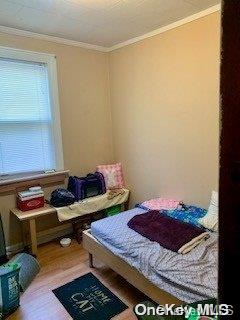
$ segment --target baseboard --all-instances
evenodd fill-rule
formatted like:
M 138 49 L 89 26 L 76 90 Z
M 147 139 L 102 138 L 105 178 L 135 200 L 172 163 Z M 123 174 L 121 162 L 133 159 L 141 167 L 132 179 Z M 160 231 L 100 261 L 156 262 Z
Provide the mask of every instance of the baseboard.
M 55 239 L 59 237 L 62 237 L 68 235 L 72 233 L 72 225 L 70 224 L 65 224 L 46 230 L 42 231 L 37 234 L 37 240 L 38 244 L 41 244 L 46 243 Z M 23 248 L 23 243 L 21 242 L 22 243 L 17 243 L 13 245 L 7 246 L 6 249 L 8 255 L 16 253 L 22 250 Z

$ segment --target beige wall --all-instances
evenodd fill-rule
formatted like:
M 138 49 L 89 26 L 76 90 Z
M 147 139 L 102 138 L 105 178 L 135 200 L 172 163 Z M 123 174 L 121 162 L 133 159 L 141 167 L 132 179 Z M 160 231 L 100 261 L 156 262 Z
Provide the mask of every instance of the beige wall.
M 216 13 L 164 33 L 115 51 L 110 54 L 110 90 L 113 126 L 114 149 L 115 159 L 123 163 L 126 177 L 132 191 L 132 203 L 156 196 L 164 196 L 182 199 L 186 202 L 208 206 L 211 189 L 217 188 L 218 178 L 219 83 L 219 42 L 220 34 L 219 22 L 220 14 Z
M 36 39 L 0 34 L 0 46 L 6 46 L 28 50 L 51 53 L 55 54 L 57 59 L 61 122 L 63 141 L 64 160 L 66 169 L 70 169 L 73 174 L 84 174 L 93 170 L 97 164 L 108 163 L 112 161 L 112 141 L 109 98 L 108 65 L 108 58 L 107 54 L 98 52 Z M 13 195 L 4 197 L 0 197 L 0 211 L 2 213 L 6 235 L 7 244 L 18 242 L 21 238 L 21 234 L 17 221 L 9 217 L 9 209 L 15 206 L 15 199 Z M 56 216 L 51 218 L 44 218 L 38 222 L 38 229 L 43 229 L 57 224 Z M 48 194 L 52 188 L 46 190 Z

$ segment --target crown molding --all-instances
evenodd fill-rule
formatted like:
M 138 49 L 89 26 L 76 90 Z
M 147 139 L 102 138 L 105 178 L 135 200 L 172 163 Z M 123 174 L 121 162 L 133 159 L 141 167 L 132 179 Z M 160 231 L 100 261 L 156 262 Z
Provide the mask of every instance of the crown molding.
M 136 37 L 110 47 L 108 51 L 110 52 L 121 48 L 135 43 L 154 36 L 165 32 L 183 25 L 211 14 L 213 13 L 221 10 L 221 5 L 219 4 L 187 17 L 179 20 L 175 22 L 159 28 L 152 31 L 143 35 Z
M 103 52 L 110 52 L 121 48 L 138 42 L 143 40 L 165 32 L 206 16 L 221 10 L 221 5 L 219 4 L 187 17 L 179 20 L 175 22 L 159 28 L 143 35 L 136 37 L 110 47 L 99 46 L 67 39 L 59 37 L 51 36 L 13 28 L 0 25 L 0 33 L 5 33 L 7 34 L 21 36 L 38 39 L 67 45 L 80 47 L 85 49 L 98 51 Z
M 80 42 L 64 38 L 58 37 L 42 34 L 32 32 L 14 28 L 4 26 L 0 25 L 0 33 L 5 33 L 7 34 L 20 36 L 38 39 L 53 42 L 67 45 L 80 47 L 86 49 L 98 51 L 103 52 L 107 52 L 109 48 L 102 46 L 94 45 L 82 42 Z

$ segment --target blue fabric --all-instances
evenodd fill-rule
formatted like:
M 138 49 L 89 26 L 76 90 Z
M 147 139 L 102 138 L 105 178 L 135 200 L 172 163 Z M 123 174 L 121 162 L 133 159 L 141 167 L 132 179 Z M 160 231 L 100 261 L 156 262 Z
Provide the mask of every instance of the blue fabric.
M 198 222 L 199 219 L 206 215 L 207 211 L 207 210 L 196 206 L 188 205 L 184 205 L 181 209 L 165 210 L 161 210 L 161 212 L 171 217 L 184 222 L 189 223 L 198 227 L 203 228 L 203 226 L 199 223 Z M 141 204 L 136 204 L 136 206 L 135 207 L 147 210 L 149 211 L 149 209 L 145 207 Z
M 140 203 L 141 204 L 137 204 L 136 203 L 135 208 L 140 208 L 148 211 L 151 210 L 147 207 L 146 207 Z
M 161 210 L 161 212 L 171 217 L 184 222 L 189 223 L 198 227 L 203 228 L 201 224 L 199 223 L 198 222 L 199 219 L 206 215 L 207 211 L 208 210 L 199 207 L 188 205 L 183 205 L 185 206 L 181 209 L 167 210 Z

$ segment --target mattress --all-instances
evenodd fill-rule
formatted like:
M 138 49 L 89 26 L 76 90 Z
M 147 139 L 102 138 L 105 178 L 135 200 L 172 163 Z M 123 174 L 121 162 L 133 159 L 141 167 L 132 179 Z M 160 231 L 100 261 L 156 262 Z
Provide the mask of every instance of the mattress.
M 116 255 L 143 274 L 146 278 L 158 287 L 183 301 L 189 303 L 217 296 L 217 259 L 218 255 L 217 238 L 217 234 L 211 232 L 209 238 L 194 249 L 190 253 L 183 255 L 176 253 L 164 248 L 157 243 L 153 242 L 142 236 L 127 226 L 128 221 L 135 215 L 147 212 L 140 208 L 135 208 L 121 213 L 117 215 L 91 223 L 91 234 L 104 246 Z

